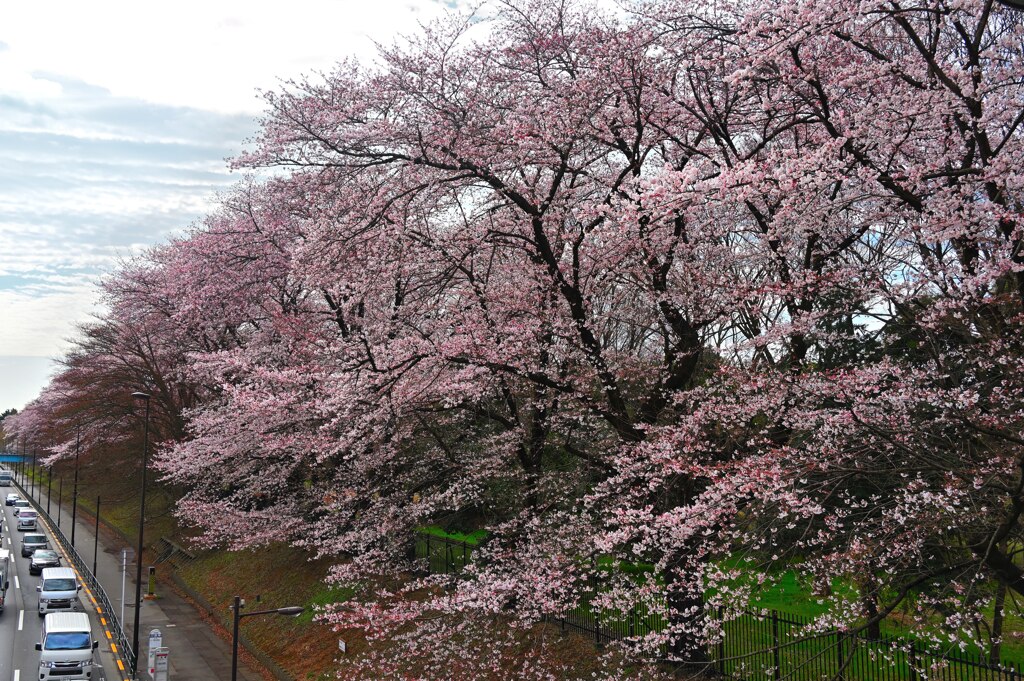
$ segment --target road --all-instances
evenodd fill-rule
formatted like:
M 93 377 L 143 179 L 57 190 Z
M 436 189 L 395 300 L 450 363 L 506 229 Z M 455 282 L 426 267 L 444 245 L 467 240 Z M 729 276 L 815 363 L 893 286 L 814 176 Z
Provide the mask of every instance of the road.
M 29 558 L 22 558 L 20 550 L 20 539 L 23 532 L 17 531 L 12 507 L 3 506 L 2 547 L 10 550 L 12 563 L 5 609 L 0 617 L 0 680 L 31 681 L 38 679 L 38 654 L 34 646 L 40 639 L 42 619 L 38 617 L 36 588 L 41 577 L 29 575 Z M 93 636 L 101 641 L 92 678 L 102 681 L 119 681 L 123 679 L 104 633 L 104 627 L 88 592 L 83 588 L 80 597 L 93 623 Z M 40 529 L 50 540 L 51 547 L 62 555 L 63 566 L 71 566 L 62 549 L 53 540 L 48 528 L 41 521 Z M 13 487 L 0 487 L 0 497 L 17 490 Z

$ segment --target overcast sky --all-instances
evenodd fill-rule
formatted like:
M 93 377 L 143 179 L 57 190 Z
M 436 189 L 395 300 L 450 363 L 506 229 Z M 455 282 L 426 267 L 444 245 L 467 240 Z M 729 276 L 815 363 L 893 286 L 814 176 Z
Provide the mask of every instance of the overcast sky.
M 256 132 L 255 120 L 262 109 L 257 89 L 277 89 L 279 81 L 329 69 L 340 59 L 351 54 L 370 61 L 375 53 L 374 42 L 390 43 L 397 35 L 415 32 L 417 23 L 441 15 L 455 0 L 292 0 L 287 3 L 256 3 L 233 0 L 178 1 L 171 6 L 135 1 L 59 2 L 7 2 L 0 4 L 0 409 L 21 407 L 38 394 L 77 323 L 88 319 L 97 302 L 95 281 L 117 261 L 188 226 L 207 211 L 216 192 L 238 179 L 226 170 L 225 159 L 238 153 L 244 140 Z

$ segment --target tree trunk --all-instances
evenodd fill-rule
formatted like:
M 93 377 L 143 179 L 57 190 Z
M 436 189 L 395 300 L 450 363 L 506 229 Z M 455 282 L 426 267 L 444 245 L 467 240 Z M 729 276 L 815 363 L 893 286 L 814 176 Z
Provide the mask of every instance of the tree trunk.
M 881 638 L 880 623 L 878 619 L 878 589 L 877 582 L 873 576 L 869 576 L 861 582 L 860 586 L 862 610 L 863 615 L 869 622 L 865 634 L 870 640 L 877 640 Z
M 697 565 L 690 559 L 684 558 L 670 563 L 665 573 L 665 580 L 667 595 L 668 619 L 671 628 L 683 630 L 667 643 L 667 652 L 670 660 L 680 661 L 690 665 L 706 665 L 709 659 L 705 643 L 701 634 L 704 628 L 705 606 L 703 594 L 694 591 L 692 576 L 698 573 Z
M 991 643 L 990 647 L 989 658 L 990 663 L 994 665 L 1000 663 L 1001 647 L 1001 642 L 1004 618 L 1004 609 L 1007 592 L 1007 588 L 1004 583 L 998 582 L 995 600 L 990 639 Z

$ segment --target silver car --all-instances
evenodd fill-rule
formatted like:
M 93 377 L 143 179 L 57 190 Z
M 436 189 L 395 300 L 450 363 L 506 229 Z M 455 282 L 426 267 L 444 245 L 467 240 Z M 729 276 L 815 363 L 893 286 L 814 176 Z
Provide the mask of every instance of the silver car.
M 28 533 L 23 536 L 21 544 L 21 555 L 24 557 L 30 557 L 37 549 L 48 549 L 50 548 L 46 535 L 39 533 Z
M 22 509 L 17 518 L 17 530 L 22 531 L 37 530 L 37 512 L 31 509 Z

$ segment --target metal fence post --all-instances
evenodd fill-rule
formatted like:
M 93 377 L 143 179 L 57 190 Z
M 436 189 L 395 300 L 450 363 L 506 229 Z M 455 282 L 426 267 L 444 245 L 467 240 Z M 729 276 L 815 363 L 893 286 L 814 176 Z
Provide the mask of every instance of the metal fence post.
M 837 659 L 838 665 L 836 678 L 840 681 L 844 678 L 843 673 L 844 658 L 843 653 L 843 641 L 844 637 L 842 633 L 837 631 Z
M 718 606 L 717 613 L 721 628 L 720 636 L 720 640 L 718 644 L 718 666 L 720 674 L 725 675 L 725 633 L 724 610 L 723 606 Z
M 773 609 L 771 612 L 771 618 L 773 642 L 773 653 L 774 677 L 775 681 L 780 681 L 781 675 L 781 662 L 780 649 L 779 626 L 778 611 Z

